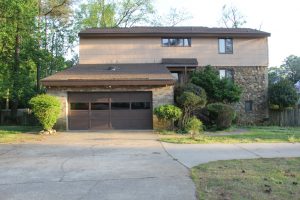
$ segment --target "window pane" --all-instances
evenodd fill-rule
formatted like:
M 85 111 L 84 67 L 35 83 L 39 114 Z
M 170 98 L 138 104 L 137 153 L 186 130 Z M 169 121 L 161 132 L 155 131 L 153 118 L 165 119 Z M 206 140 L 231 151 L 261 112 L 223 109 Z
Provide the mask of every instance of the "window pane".
M 131 109 L 150 109 L 150 102 L 132 102 L 131 105 Z
M 176 72 L 172 73 L 171 73 L 173 77 L 177 80 L 178 80 L 179 76 L 178 77 L 178 73 L 174 73 Z
M 232 53 L 233 52 L 233 48 L 232 39 L 226 39 L 226 50 L 225 48 L 226 53 Z
M 253 102 L 251 101 L 245 101 L 245 112 L 251 112 L 253 109 Z
M 89 103 L 70 103 L 70 106 L 71 110 L 89 110 Z
M 116 103 L 111 103 L 111 109 L 114 110 L 126 110 L 130 108 L 130 106 L 129 102 L 114 102 Z
M 171 46 L 176 46 L 177 42 L 177 39 L 173 38 L 171 38 L 169 39 L 170 45 Z
M 220 79 L 222 79 L 226 77 L 226 70 L 222 69 L 220 70 L 219 71 L 219 75 Z
M 229 69 L 227 70 L 226 71 L 226 78 L 233 80 L 233 70 Z
M 167 38 L 162 38 L 162 46 L 169 46 L 169 39 Z
M 91 110 L 109 110 L 109 103 L 91 103 Z
M 182 38 L 175 39 L 177 40 L 177 45 L 175 46 L 184 46 L 184 42 Z
M 225 53 L 225 39 L 219 39 L 219 53 Z
M 191 46 L 191 38 L 184 38 L 184 46 Z

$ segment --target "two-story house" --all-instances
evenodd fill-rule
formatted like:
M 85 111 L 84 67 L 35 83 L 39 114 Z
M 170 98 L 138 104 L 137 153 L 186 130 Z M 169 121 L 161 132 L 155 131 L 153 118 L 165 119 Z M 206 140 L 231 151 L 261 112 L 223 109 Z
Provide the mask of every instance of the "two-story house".
M 174 85 L 178 82 L 182 83 L 186 81 L 186 74 L 195 69 L 210 65 L 218 69 L 220 73 L 220 78 L 226 77 L 231 78 L 244 89 L 240 103 L 234 105 L 241 123 L 253 123 L 263 120 L 267 115 L 267 89 L 268 41 L 269 33 L 247 28 L 218 28 L 196 27 L 133 27 L 131 28 L 118 28 L 88 29 L 79 33 L 80 40 L 79 53 L 79 64 L 73 67 L 57 73 L 42 80 L 42 84 L 47 87 L 47 93 L 57 96 L 61 101 L 63 106 L 61 116 L 58 123 L 62 128 L 73 130 L 130 129 L 151 129 L 156 126 L 153 122 L 153 107 L 164 104 L 172 104 L 174 100 Z

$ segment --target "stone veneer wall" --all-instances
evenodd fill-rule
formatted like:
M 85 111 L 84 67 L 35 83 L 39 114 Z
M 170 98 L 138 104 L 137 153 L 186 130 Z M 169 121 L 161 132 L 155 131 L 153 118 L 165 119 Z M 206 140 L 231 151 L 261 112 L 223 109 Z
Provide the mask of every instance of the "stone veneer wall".
M 154 108 L 160 105 L 167 104 L 174 104 L 174 86 L 148 86 L 140 87 L 136 86 L 120 87 L 112 86 L 112 88 L 104 87 L 55 87 L 47 88 L 47 93 L 54 96 L 58 97 L 62 105 L 61 114 L 56 124 L 55 128 L 61 130 L 66 130 L 68 126 L 68 92 L 115 92 L 138 91 L 152 91 L 152 95 L 153 107 Z M 153 117 L 153 125 L 156 129 L 157 120 Z
M 264 121 L 268 116 L 268 75 L 266 66 L 250 66 L 248 67 L 242 66 L 238 67 L 215 67 L 221 69 L 232 69 L 234 72 L 234 81 L 243 88 L 243 92 L 239 103 L 233 104 L 237 112 L 238 118 L 237 123 L 242 124 L 258 124 Z M 245 101 L 252 100 L 253 102 L 253 111 L 245 113 Z

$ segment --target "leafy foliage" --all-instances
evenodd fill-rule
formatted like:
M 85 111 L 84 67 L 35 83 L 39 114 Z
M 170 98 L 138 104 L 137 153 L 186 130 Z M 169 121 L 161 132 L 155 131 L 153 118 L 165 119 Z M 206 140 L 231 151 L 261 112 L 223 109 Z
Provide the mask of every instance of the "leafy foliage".
M 162 105 L 158 107 L 157 106 L 154 110 L 154 113 L 159 119 L 170 120 L 174 121 L 179 119 L 182 114 L 182 111 L 177 107 L 173 105 Z
M 185 128 L 186 131 L 190 133 L 192 139 L 193 138 L 194 138 L 196 134 L 197 134 L 203 130 L 202 123 L 197 117 L 193 116 L 190 118 L 189 118 L 184 128 Z
M 216 124 L 217 128 L 217 129 L 222 130 L 230 127 L 236 115 L 234 109 L 229 105 L 221 103 L 213 103 L 208 105 L 207 104 L 207 109 L 209 112 L 209 116 L 212 121 Z
M 268 71 L 269 85 L 273 84 L 283 79 L 287 79 L 291 81 L 293 83 L 295 83 L 300 80 L 300 57 L 293 55 L 289 55 L 283 62 L 283 64 L 279 67 L 272 67 L 268 68 Z
M 199 86 L 204 89 L 206 93 L 208 98 L 208 102 L 221 102 L 232 103 L 237 102 L 241 99 L 240 98 L 242 91 L 241 87 L 234 83 L 232 80 L 224 78 L 225 79 L 221 79 L 220 80 L 218 71 L 217 71 L 210 66 L 206 66 L 203 70 L 197 71 L 194 72 L 191 77 L 191 82 L 196 85 Z
M 300 57 L 298 57 L 294 55 L 290 55 L 284 60 L 284 64 L 282 66 L 286 74 L 288 79 L 293 83 L 295 83 L 300 80 Z
M 297 102 L 298 100 L 298 96 L 296 90 L 294 86 L 289 80 L 283 79 L 269 86 L 269 96 L 270 104 L 273 105 L 278 105 L 280 110 L 285 108 L 294 106 Z
M 44 130 L 51 130 L 55 124 L 60 114 L 61 105 L 59 100 L 56 97 L 48 95 L 43 94 L 32 98 L 29 103 L 30 104 L 35 115 L 44 128 Z
M 182 113 L 181 109 L 173 105 L 160 105 L 162 106 L 157 107 L 154 109 L 154 113 L 157 117 L 160 120 L 164 120 L 171 121 L 172 125 L 172 129 L 174 129 L 174 122 L 178 120 L 181 117 Z
M 181 109 L 182 107 L 183 113 L 180 124 L 181 128 L 184 128 L 187 122 L 187 120 L 191 117 L 192 113 L 204 107 L 206 103 L 206 94 L 204 90 L 205 89 L 200 88 L 200 87 L 193 84 L 189 84 L 182 88 L 182 93 L 180 94 L 176 98 L 177 103 Z

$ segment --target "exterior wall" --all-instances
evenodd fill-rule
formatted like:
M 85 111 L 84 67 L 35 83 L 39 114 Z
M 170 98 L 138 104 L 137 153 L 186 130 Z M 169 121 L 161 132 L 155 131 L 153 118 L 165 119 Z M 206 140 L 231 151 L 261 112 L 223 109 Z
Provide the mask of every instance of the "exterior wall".
M 58 129 L 63 130 L 67 130 L 68 128 L 68 92 L 115 92 L 138 91 L 152 91 L 152 94 L 153 108 L 163 104 L 173 104 L 174 102 L 174 86 L 170 86 L 156 87 L 155 86 L 151 87 L 152 86 L 142 87 L 131 86 L 127 87 L 115 87 L 111 88 L 101 87 L 74 87 L 70 88 L 66 87 L 56 87 L 48 88 L 47 91 L 48 94 L 58 97 L 61 102 L 62 106 L 61 114 L 60 118 L 59 118 L 55 128 Z M 156 127 L 157 121 L 154 117 L 153 120 L 153 125 L 155 129 Z
M 268 66 L 268 43 L 267 38 L 233 38 L 233 54 L 218 54 L 218 38 L 192 38 L 192 47 L 161 47 L 161 37 L 153 38 L 81 38 L 79 52 L 79 64 L 96 64 L 119 63 L 160 63 L 162 58 L 197 58 L 200 66 L 210 65 L 215 66 Z
M 236 83 L 242 87 L 243 91 L 240 102 L 235 104 L 234 106 L 237 112 L 238 118 L 238 123 L 243 124 L 258 124 L 264 122 L 268 116 L 268 82 L 267 67 L 262 66 L 258 67 L 258 66 L 250 67 L 226 67 L 234 70 L 234 79 L 235 83 Z M 253 111 L 245 113 L 245 101 L 252 100 L 253 102 Z M 216 67 L 218 68 L 227 69 L 222 67 Z

